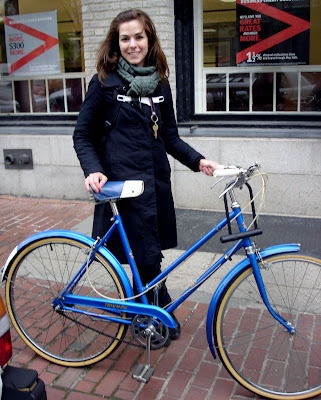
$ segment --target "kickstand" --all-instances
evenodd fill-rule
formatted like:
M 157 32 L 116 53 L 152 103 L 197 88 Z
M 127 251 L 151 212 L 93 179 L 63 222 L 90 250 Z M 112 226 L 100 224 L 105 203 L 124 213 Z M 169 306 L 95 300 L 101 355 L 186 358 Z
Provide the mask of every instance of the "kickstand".
M 150 362 L 151 339 L 152 332 L 150 328 L 147 327 L 145 331 L 146 339 L 147 337 L 146 348 L 146 364 L 139 364 L 136 368 L 132 375 L 133 379 L 135 379 L 139 382 L 148 383 L 154 371 L 154 367 L 151 367 Z

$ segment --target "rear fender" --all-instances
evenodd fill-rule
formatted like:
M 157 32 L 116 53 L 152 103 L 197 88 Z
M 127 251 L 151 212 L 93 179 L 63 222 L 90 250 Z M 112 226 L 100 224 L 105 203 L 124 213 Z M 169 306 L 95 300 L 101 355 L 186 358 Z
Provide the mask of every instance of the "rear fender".
M 94 244 L 95 240 L 77 232 L 70 231 L 64 230 L 52 230 L 35 234 L 29 237 L 15 247 L 12 251 L 7 260 L 5 265 L 2 270 L 2 281 L 7 279 L 8 272 L 12 264 L 20 252 L 27 246 L 36 241 L 47 238 L 56 238 L 54 237 L 73 239 L 77 240 L 86 245 L 91 246 Z M 126 297 L 133 297 L 133 291 L 128 277 L 125 271 L 119 262 L 115 257 L 106 247 L 102 246 L 98 251 L 114 268 L 118 274 L 123 283 L 126 295 Z

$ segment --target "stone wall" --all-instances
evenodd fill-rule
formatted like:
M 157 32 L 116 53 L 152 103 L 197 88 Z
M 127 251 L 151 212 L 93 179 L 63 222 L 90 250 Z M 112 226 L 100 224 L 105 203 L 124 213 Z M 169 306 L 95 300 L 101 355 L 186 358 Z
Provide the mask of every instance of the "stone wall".
M 266 214 L 279 215 L 321 217 L 320 191 L 321 183 L 321 165 L 320 161 L 321 143 L 320 139 L 237 138 L 215 137 L 194 137 L 182 136 L 185 140 L 206 157 L 213 159 L 224 164 L 235 164 L 247 167 L 256 161 L 260 162 L 262 171 L 268 174 L 268 179 L 262 212 Z M 34 169 L 30 170 L 11 170 L 5 169 L 3 157 L 0 158 L 0 169 L 1 173 L 0 188 L 0 193 L 18 196 L 71 199 L 87 199 L 88 195 L 84 187 L 84 177 L 74 150 L 72 142 L 72 128 L 66 135 L 48 134 L 28 134 L 25 129 L 24 134 L 14 134 L 13 128 L 9 135 L 0 135 L 0 148 L 7 149 L 32 149 Z M 176 207 L 218 211 L 223 210 L 223 202 L 218 197 L 224 187 L 223 182 L 211 190 L 211 185 L 216 181 L 200 173 L 192 172 L 177 161 L 171 159 L 172 173 L 172 185 Z M 261 181 L 259 177 L 252 181 L 255 194 L 261 189 Z M 261 194 L 260 192 L 256 202 L 259 209 Z M 240 193 L 242 199 L 247 190 L 243 189 Z

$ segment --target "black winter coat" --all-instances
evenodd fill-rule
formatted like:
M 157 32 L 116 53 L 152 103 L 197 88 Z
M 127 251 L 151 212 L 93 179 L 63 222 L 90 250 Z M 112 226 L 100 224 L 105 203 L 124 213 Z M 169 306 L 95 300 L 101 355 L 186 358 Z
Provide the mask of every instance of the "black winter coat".
M 115 87 L 119 94 L 125 94 L 127 89 L 119 76 L 115 73 L 109 73 L 102 86 L 96 75 L 92 78 L 84 101 L 82 105 L 74 133 L 74 146 L 82 168 L 86 177 L 91 173 L 102 172 L 112 181 L 133 179 L 144 180 L 145 192 L 139 197 L 120 201 L 118 205 L 136 263 L 140 265 L 147 265 L 161 262 L 161 250 L 177 246 L 176 221 L 170 181 L 170 166 L 166 153 L 168 153 L 194 171 L 199 171 L 198 164 L 203 156 L 179 138 L 174 112 L 170 87 L 160 82 L 153 96 L 164 96 L 165 101 L 155 105 L 159 126 L 157 140 L 154 136 L 151 119 L 151 107 L 135 100 L 131 103 L 121 103 L 117 118 L 111 130 L 105 135 L 104 125 L 108 111 L 114 103 Z M 95 206 L 93 229 L 93 237 L 103 237 L 110 225 L 111 212 L 109 203 Z M 118 234 L 114 234 L 107 246 L 122 262 L 126 262 Z

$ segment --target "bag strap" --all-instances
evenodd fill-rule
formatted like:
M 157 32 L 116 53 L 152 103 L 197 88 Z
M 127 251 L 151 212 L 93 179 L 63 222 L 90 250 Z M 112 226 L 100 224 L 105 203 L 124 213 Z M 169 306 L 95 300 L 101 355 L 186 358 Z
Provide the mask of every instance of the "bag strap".
M 104 135 L 107 135 L 108 133 L 116 123 L 121 105 L 121 103 L 128 101 L 132 101 L 132 97 L 123 95 L 119 93 L 116 87 L 113 90 L 113 101 L 109 105 L 107 111 L 105 115 L 104 128 Z M 157 97 L 153 97 L 153 101 L 157 103 L 164 103 L 164 96 L 162 95 Z M 143 97 L 139 99 L 141 102 L 150 106 L 149 98 Z
M 118 94 L 117 97 L 117 101 L 122 102 L 132 102 L 134 98 L 130 96 L 122 95 Z M 149 106 L 151 106 L 150 97 L 139 97 L 137 98 L 139 102 L 140 103 L 145 104 Z M 153 103 L 159 103 L 164 102 L 164 97 L 162 96 L 158 96 L 156 97 L 152 97 Z
M 118 92 L 117 88 L 114 88 L 113 93 L 113 99 L 112 103 L 109 104 L 107 111 L 105 115 L 104 128 L 104 135 L 107 135 L 108 133 L 115 124 L 118 117 L 119 111 L 121 104 L 121 102 L 117 101 Z

